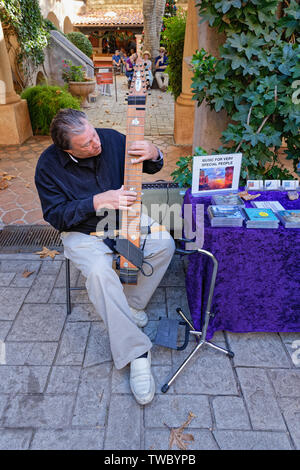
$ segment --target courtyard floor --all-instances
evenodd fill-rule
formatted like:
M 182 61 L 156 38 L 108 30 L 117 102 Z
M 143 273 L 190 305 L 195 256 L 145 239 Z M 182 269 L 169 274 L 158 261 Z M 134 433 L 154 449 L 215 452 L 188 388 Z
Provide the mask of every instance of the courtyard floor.
M 117 371 L 112 362 L 105 326 L 89 301 L 85 290 L 72 292 L 72 312 L 70 316 L 66 314 L 64 257 L 60 253 L 53 258 L 40 259 L 39 254 L 29 253 L 4 254 L 0 253 L 0 449 L 45 449 L 168 450 L 171 429 L 180 427 L 192 412 L 193 416 L 185 431 L 194 437 L 187 445 L 188 450 L 248 449 L 283 450 L 300 450 L 300 333 L 256 333 L 236 334 L 225 332 L 217 332 L 212 341 L 224 347 L 228 343 L 235 356 L 231 359 L 209 348 L 204 348 L 178 377 L 165 395 L 160 389 L 195 345 L 193 337 L 185 351 L 179 352 L 157 346 L 153 347 L 152 362 L 157 388 L 156 396 L 151 404 L 144 406 L 137 405 L 129 389 L 129 367 Z M 50 137 L 33 137 L 22 145 L 0 149 L 0 171 L 15 177 L 8 181 L 8 187 L 0 192 L 1 224 L 43 224 L 40 207 L 33 180 L 35 164 L 40 154 L 50 143 Z M 159 146 L 165 153 L 165 168 L 157 175 L 145 175 L 145 182 L 160 179 L 171 180 L 170 175 L 179 157 L 190 154 L 192 147 L 175 145 L 172 137 L 174 105 L 171 95 L 154 90 L 148 98 L 146 136 Z M 153 340 L 159 317 L 175 318 L 178 306 L 189 316 L 185 288 L 185 266 L 177 255 L 173 260 L 147 308 L 150 321 L 144 330 Z M 118 95 L 116 100 L 113 87 L 111 96 L 101 96 L 86 112 L 94 126 L 109 127 L 125 132 L 126 112 L 125 96 L 127 92 L 125 78 L 121 76 L 118 80 Z M 71 285 L 84 286 L 84 278 L 71 263 Z M 175 443 L 171 449 L 179 450 Z

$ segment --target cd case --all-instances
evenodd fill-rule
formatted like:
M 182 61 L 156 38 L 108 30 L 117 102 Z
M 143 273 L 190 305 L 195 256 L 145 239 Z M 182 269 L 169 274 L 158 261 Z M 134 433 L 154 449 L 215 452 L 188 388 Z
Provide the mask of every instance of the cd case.
M 241 197 L 236 194 L 220 195 L 221 194 L 217 195 L 217 194 L 212 196 L 212 203 L 216 205 L 223 205 L 240 206 L 244 207 L 245 205 Z
M 269 208 L 273 210 L 273 212 L 277 212 L 285 209 L 284 208 L 278 201 L 252 201 L 251 204 L 253 207 L 261 209 L 265 208 Z
M 276 216 L 272 209 L 268 208 L 245 208 L 244 211 L 247 217 L 246 222 L 246 228 L 278 228 L 279 219 Z
M 277 212 L 277 215 L 280 220 L 286 229 L 287 228 L 300 228 L 300 210 L 284 210 Z
M 244 217 L 239 206 L 235 206 L 229 205 L 228 206 L 222 205 L 211 205 L 207 207 L 207 212 L 210 220 L 211 226 L 216 227 L 241 227 L 243 224 Z

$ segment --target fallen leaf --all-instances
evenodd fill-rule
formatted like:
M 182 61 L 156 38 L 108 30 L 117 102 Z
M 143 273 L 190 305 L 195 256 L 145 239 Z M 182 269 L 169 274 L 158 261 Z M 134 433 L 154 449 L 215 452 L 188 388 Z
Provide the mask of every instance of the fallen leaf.
M 110 111 L 109 110 L 105 110 L 105 113 L 110 114 Z
M 0 190 L 4 190 L 5 189 L 9 186 L 7 182 L 2 178 L 1 177 L 0 184 Z
M 7 174 L 2 177 L 3 180 L 7 180 L 9 181 L 14 178 L 16 178 L 16 176 Z
M 43 247 L 43 250 L 38 252 L 35 252 L 35 254 L 39 254 L 40 256 L 40 258 L 46 258 L 48 256 L 52 258 L 53 259 L 56 257 L 54 256 L 61 254 L 58 251 L 54 250 L 50 250 L 46 247 Z
M 184 434 L 183 432 L 185 428 L 189 425 L 191 421 L 195 416 L 192 412 L 189 412 L 188 419 L 178 428 L 170 428 L 165 422 L 164 424 L 170 429 L 169 448 L 170 450 L 174 444 L 180 449 L 183 450 L 187 450 L 188 443 L 192 441 L 194 441 L 194 436 L 191 434 Z
M 7 172 L 3 171 L 0 171 L 0 176 L 4 176 L 7 175 Z
M 30 186 L 30 183 L 28 183 L 24 186 L 27 188 L 31 187 Z
M 22 277 L 26 278 L 28 277 L 36 271 L 29 272 L 31 271 L 25 270 L 24 271 L 22 274 Z

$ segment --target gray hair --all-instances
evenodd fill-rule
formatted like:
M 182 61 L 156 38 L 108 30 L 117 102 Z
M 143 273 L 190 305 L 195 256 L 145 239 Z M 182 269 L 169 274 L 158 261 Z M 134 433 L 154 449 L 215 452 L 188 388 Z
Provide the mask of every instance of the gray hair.
M 53 141 L 60 149 L 64 150 L 71 149 L 71 139 L 72 135 L 78 135 L 84 132 L 86 127 L 88 123 L 88 119 L 85 113 L 81 111 L 69 108 L 65 108 L 60 110 L 53 119 L 50 126 L 50 133 Z

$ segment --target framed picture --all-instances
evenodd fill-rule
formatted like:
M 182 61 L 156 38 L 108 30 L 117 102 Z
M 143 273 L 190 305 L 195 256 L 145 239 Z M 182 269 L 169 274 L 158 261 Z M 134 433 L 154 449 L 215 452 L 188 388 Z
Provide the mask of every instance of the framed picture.
M 240 172 L 241 166 L 242 156 L 241 152 L 236 154 L 224 154 L 216 155 L 194 156 L 193 161 L 192 188 L 192 194 L 195 195 L 208 196 L 214 194 L 238 191 L 239 187 Z
M 299 181 L 297 180 L 282 180 L 281 183 L 282 190 L 286 190 L 287 191 L 292 190 L 296 190 L 297 189 L 299 185 Z
M 264 183 L 264 189 L 267 190 L 279 190 L 280 188 L 280 180 L 265 180 Z
M 263 188 L 263 180 L 247 180 L 247 184 L 246 187 L 248 191 L 251 190 L 249 191 L 254 190 L 252 191 L 262 190 Z

